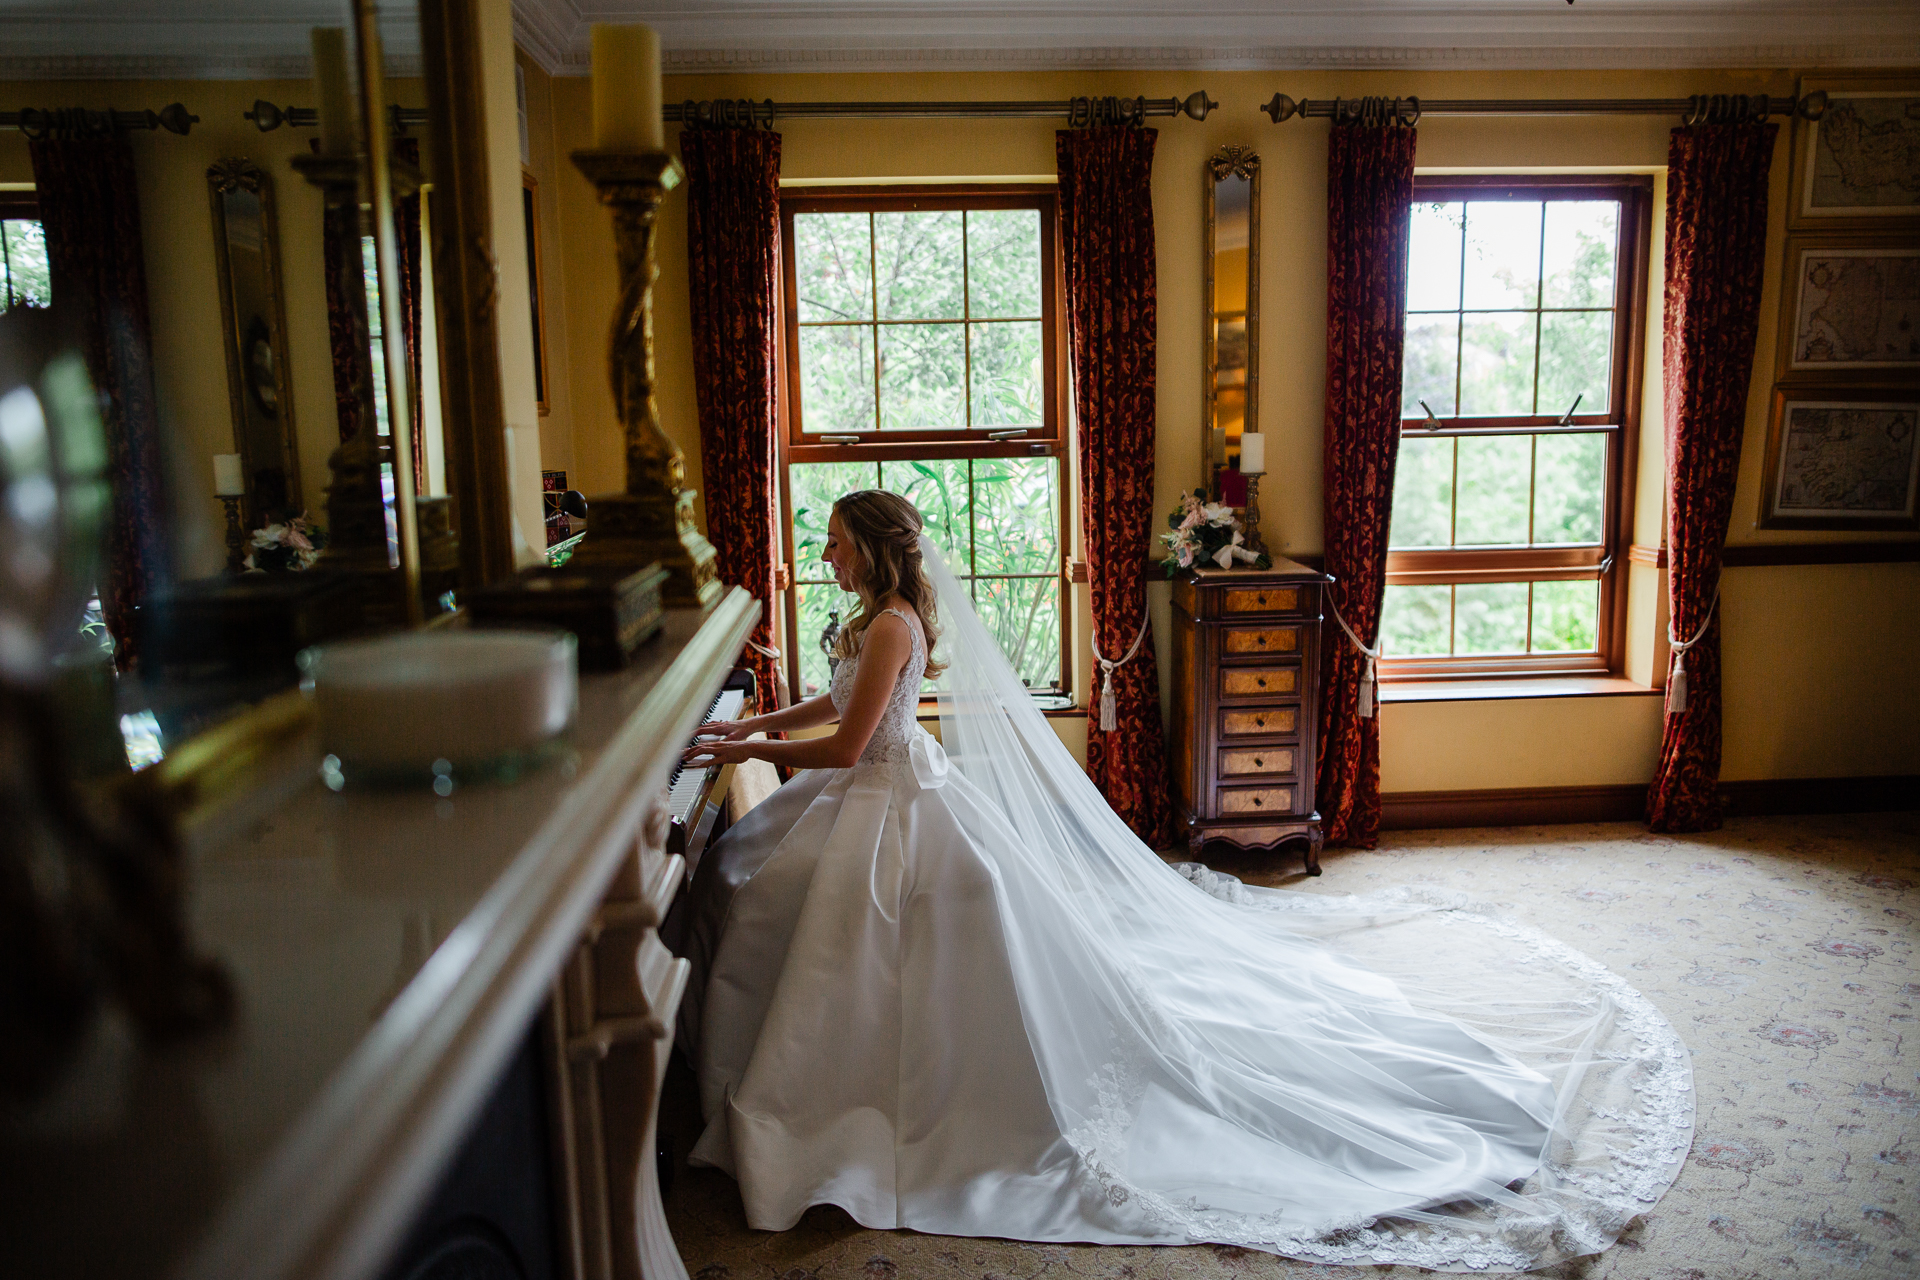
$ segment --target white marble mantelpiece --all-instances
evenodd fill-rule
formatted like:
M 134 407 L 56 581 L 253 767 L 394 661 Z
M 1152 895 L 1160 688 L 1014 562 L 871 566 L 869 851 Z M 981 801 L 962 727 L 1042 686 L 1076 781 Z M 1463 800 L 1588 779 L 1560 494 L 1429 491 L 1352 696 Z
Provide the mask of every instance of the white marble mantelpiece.
M 0 1117 L 0 1228 L 9 1272 L 38 1280 L 253 1277 L 269 1280 L 359 1280 L 378 1271 L 539 1009 L 691 734 L 759 615 L 759 603 L 734 588 L 709 612 L 671 611 L 665 630 L 624 674 L 584 677 L 568 756 L 516 785 L 473 786 L 443 800 L 428 790 L 331 793 L 318 783 L 314 742 L 303 740 L 254 798 L 194 832 L 188 900 L 195 944 L 225 963 L 239 994 L 238 1017 L 230 1032 L 178 1048 L 151 1052 L 108 1030 L 97 1037 L 74 1078 L 33 1114 Z

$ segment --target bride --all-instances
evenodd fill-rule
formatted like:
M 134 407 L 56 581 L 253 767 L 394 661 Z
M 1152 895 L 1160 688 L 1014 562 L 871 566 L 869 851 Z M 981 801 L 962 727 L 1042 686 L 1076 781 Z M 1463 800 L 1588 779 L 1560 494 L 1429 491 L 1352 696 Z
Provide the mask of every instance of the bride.
M 690 760 L 764 759 L 802 770 L 715 843 L 696 872 L 688 952 L 696 975 L 680 1034 L 697 1061 L 705 1128 L 692 1157 L 736 1177 L 753 1228 L 784 1231 L 812 1204 L 836 1203 L 865 1226 L 1038 1241 L 1239 1245 L 1321 1263 L 1405 1263 L 1450 1270 L 1524 1270 L 1604 1249 L 1669 1186 L 1691 1142 L 1691 1067 L 1674 1030 L 1646 1000 L 1601 965 L 1535 931 L 1456 902 L 1404 890 L 1351 898 L 1253 888 L 1197 865 L 1167 865 L 1114 815 L 1035 709 L 904 497 L 861 490 L 835 503 L 824 558 L 862 607 L 840 634 L 830 693 L 765 716 L 704 726 Z M 915 723 L 923 678 L 939 681 L 940 741 Z M 748 740 L 751 734 L 834 724 L 831 735 L 796 741 Z

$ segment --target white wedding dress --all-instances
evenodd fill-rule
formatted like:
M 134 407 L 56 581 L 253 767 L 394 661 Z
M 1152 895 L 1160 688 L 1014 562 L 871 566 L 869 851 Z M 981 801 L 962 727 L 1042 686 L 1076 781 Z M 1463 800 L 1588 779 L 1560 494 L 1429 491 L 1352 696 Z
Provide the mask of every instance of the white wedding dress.
M 813 1204 L 834 1203 L 868 1226 L 1039 1241 L 1239 1245 L 1318 1262 L 1405 1263 L 1450 1270 L 1523 1270 L 1603 1249 L 1666 1190 L 1691 1142 L 1692 1108 L 1688 1056 L 1665 1018 L 1604 966 L 1524 926 L 1409 891 L 1353 898 L 1258 889 L 1192 864 L 1170 868 L 1119 822 L 1035 710 L 932 545 L 923 540 L 953 666 L 942 682 L 942 746 L 913 719 L 926 660 L 918 639 L 878 728 L 855 768 L 801 773 L 742 819 L 702 860 L 686 949 L 697 973 L 680 1034 L 697 1063 L 706 1127 L 692 1158 L 735 1175 L 753 1228 L 786 1230 Z M 840 663 L 830 688 L 837 707 L 850 691 L 858 657 Z

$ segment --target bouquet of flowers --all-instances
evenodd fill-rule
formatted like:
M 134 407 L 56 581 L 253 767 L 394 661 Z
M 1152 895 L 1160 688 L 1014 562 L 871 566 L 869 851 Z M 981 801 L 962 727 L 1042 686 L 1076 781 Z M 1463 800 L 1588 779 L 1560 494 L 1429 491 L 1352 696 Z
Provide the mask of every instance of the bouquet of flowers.
M 284 522 L 272 523 L 254 532 L 251 539 L 251 550 L 243 562 L 245 569 L 251 572 L 291 572 L 309 569 L 314 565 L 326 543 L 326 531 L 310 523 L 305 513 Z
M 1223 569 L 1232 567 L 1236 561 L 1253 564 L 1257 568 L 1270 568 L 1272 562 L 1265 553 L 1252 551 L 1243 545 L 1244 536 L 1230 506 L 1207 501 L 1204 490 L 1183 495 L 1180 506 L 1170 513 L 1168 523 L 1173 532 L 1161 535 L 1169 553 L 1163 565 L 1169 578 L 1199 562 L 1211 562 Z

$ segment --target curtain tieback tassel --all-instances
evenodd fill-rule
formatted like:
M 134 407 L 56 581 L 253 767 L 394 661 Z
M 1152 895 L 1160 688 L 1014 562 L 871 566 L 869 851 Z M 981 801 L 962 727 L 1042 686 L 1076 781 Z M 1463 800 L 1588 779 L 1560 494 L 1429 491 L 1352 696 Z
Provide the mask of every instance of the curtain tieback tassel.
M 1358 687 L 1358 700 L 1357 712 L 1360 718 L 1375 718 L 1379 706 L 1377 666 L 1381 651 L 1377 648 L 1370 648 L 1360 640 L 1358 636 L 1343 618 L 1329 590 L 1325 598 L 1338 624 L 1354 646 L 1365 657 L 1366 662 Z
M 1672 655 L 1664 709 L 1666 715 L 1683 714 L 1688 708 L 1689 696 L 1685 654 L 1703 638 L 1717 606 L 1718 590 L 1717 586 L 1702 622 L 1692 637 L 1684 641 L 1674 634 L 1670 621 L 1668 637 Z
M 1117 661 L 1109 660 L 1100 654 L 1096 635 L 1092 641 L 1093 654 L 1102 672 L 1102 687 L 1099 697 L 1098 729 L 1102 732 L 1114 732 L 1117 728 L 1117 707 L 1113 684 L 1113 674 L 1115 670 L 1135 657 L 1150 629 L 1151 618 L 1149 614 L 1143 617 L 1142 625 L 1133 643 L 1124 656 Z
M 782 651 L 776 646 L 764 646 L 748 638 L 745 644 L 752 651 L 777 663 L 783 659 Z

